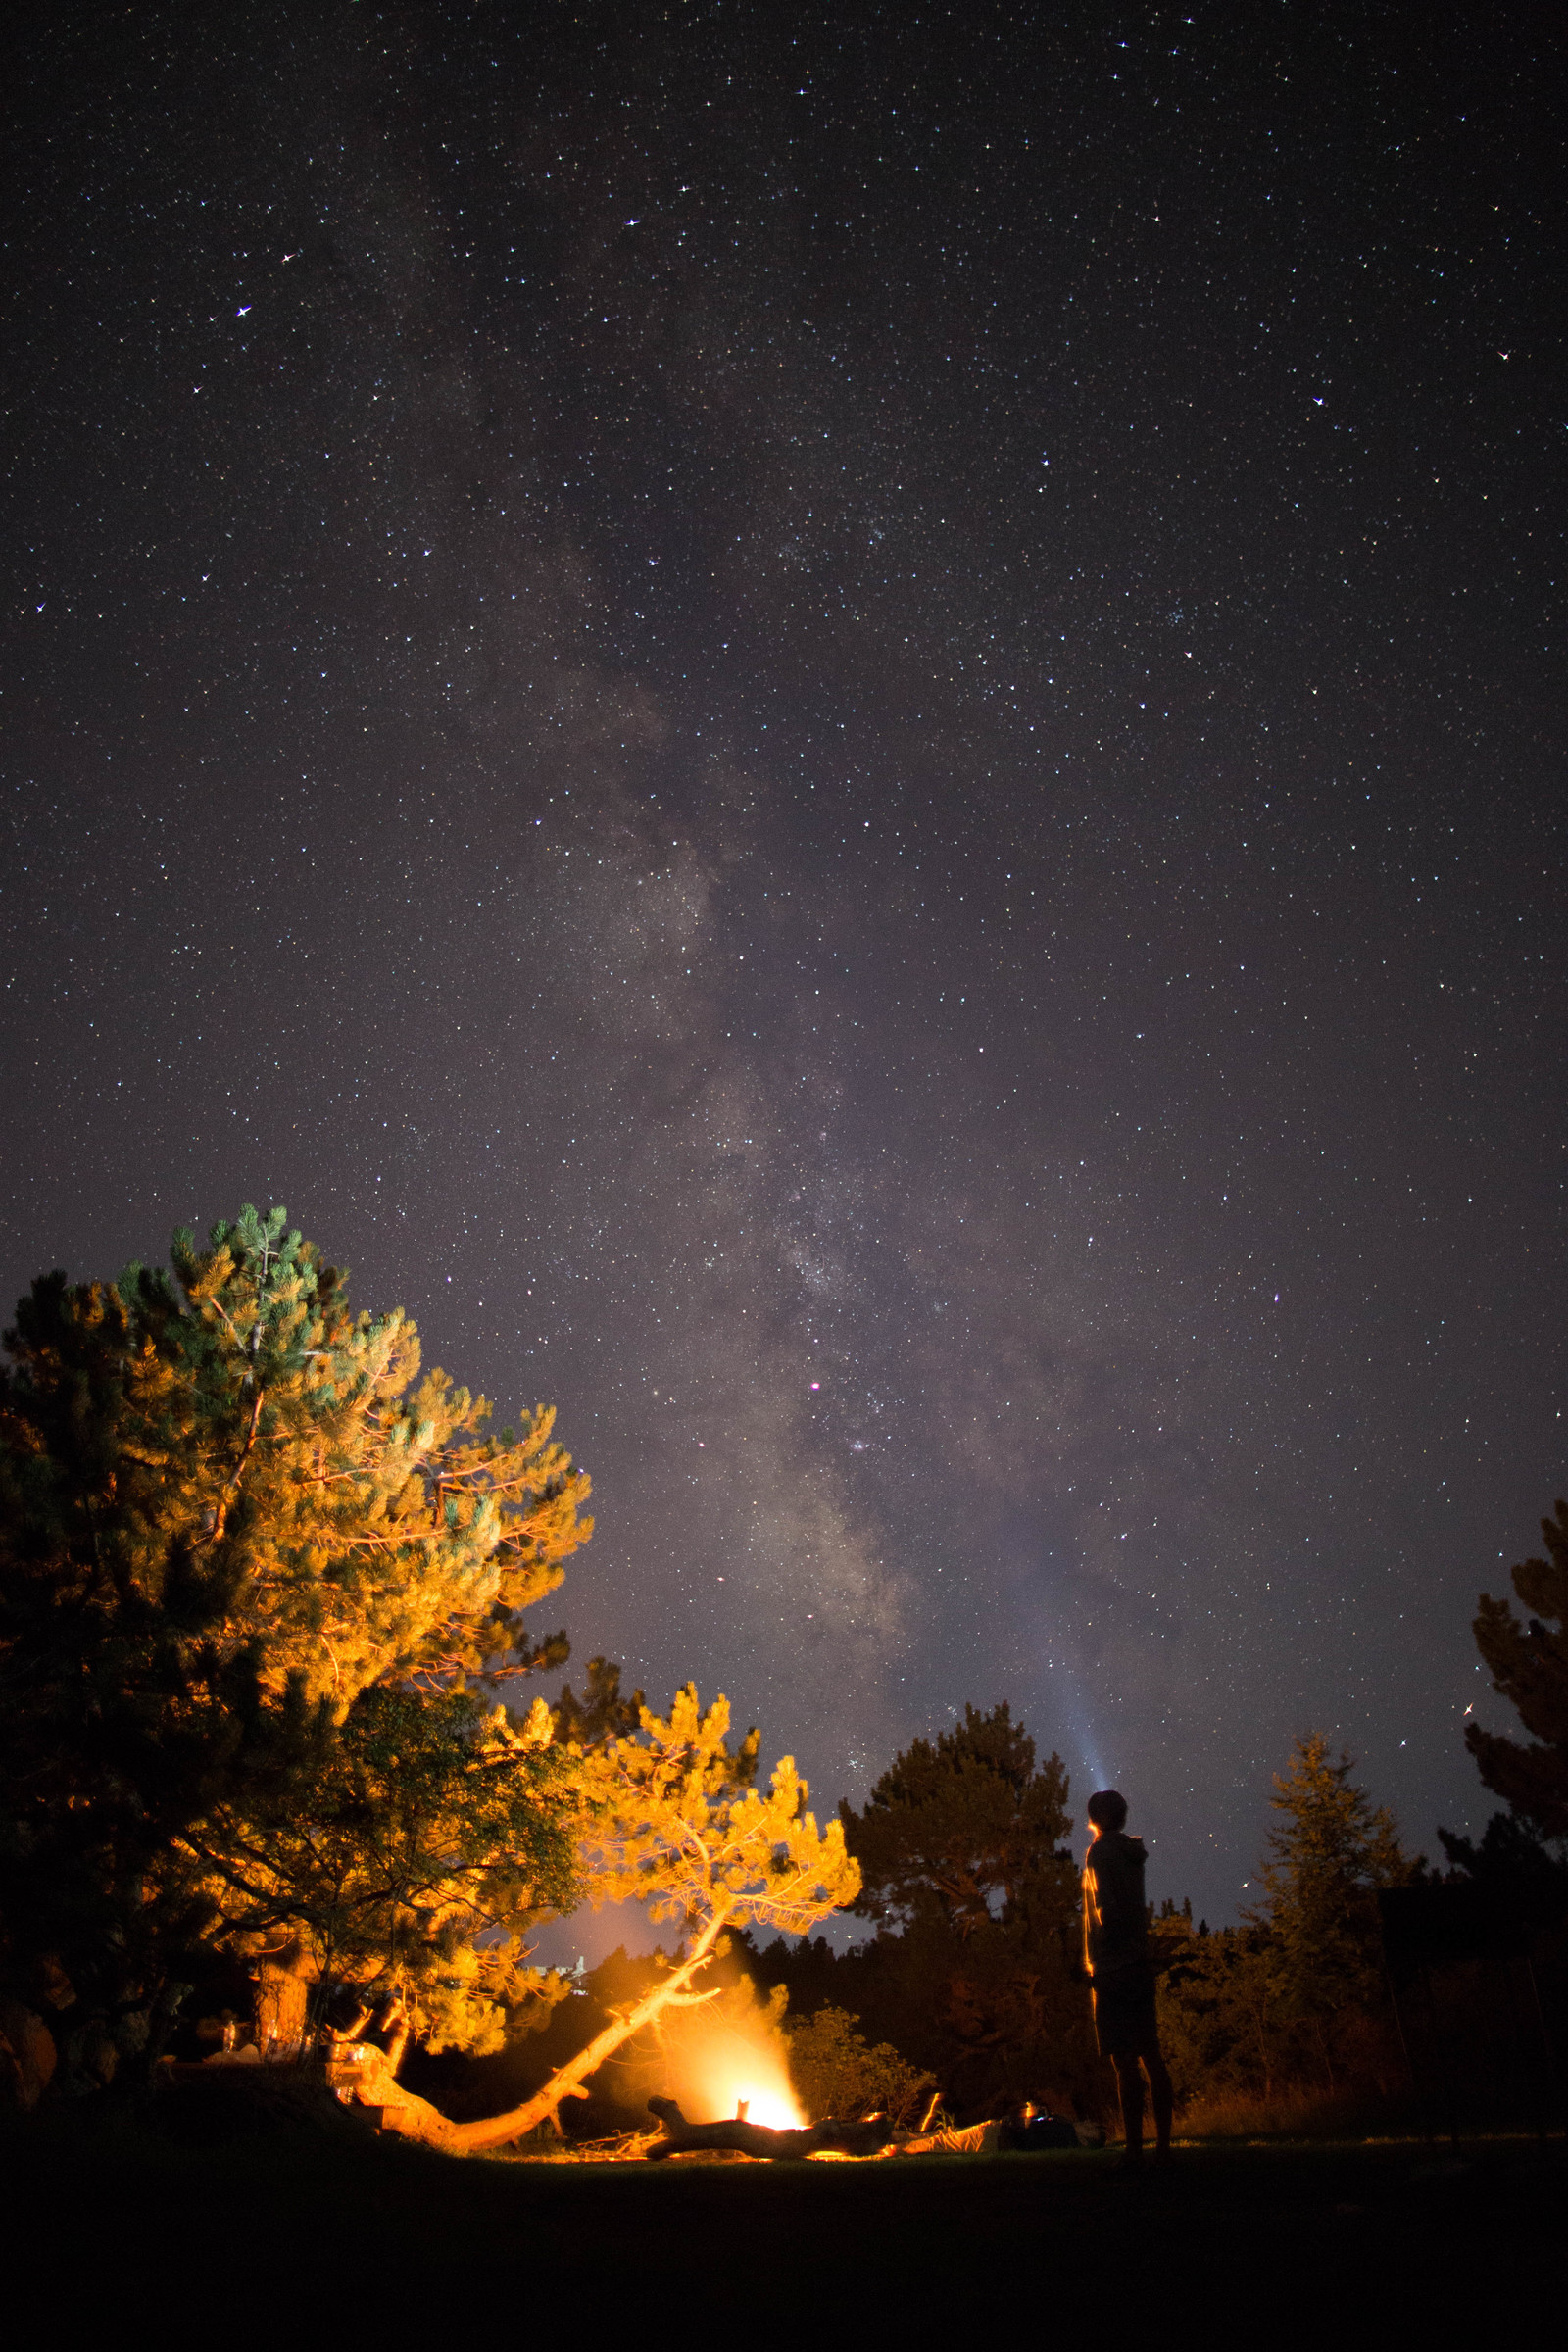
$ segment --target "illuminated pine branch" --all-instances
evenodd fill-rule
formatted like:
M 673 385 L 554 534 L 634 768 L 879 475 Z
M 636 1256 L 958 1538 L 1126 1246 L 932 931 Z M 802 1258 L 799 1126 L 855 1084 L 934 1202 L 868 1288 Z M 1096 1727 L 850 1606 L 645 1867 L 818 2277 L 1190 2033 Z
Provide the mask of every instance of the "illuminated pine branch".
M 556 2113 L 620 2046 L 670 2006 L 706 1997 L 689 1990 L 717 1953 L 727 1930 L 754 1922 L 802 1935 L 830 1911 L 854 1900 L 860 1879 L 836 1820 L 822 1831 L 807 1808 L 808 1788 L 787 1756 L 775 1767 L 766 1792 L 754 1787 L 759 1744 L 755 1730 L 735 1750 L 728 1746 L 729 1707 L 722 1696 L 704 1714 L 692 1685 L 678 1692 L 667 1720 L 643 1707 L 639 1735 L 612 1740 L 596 1750 L 570 1746 L 583 1812 L 577 1842 L 580 1863 L 598 1900 L 643 1899 L 654 1919 L 679 1919 L 687 1937 L 681 1959 L 529 2099 L 500 2116 L 453 2126 L 422 2102 L 404 2098 L 399 2129 L 457 2151 L 495 2146 L 519 2137 Z M 366 2097 L 383 2098 L 386 2086 L 377 2078 L 366 2085 Z

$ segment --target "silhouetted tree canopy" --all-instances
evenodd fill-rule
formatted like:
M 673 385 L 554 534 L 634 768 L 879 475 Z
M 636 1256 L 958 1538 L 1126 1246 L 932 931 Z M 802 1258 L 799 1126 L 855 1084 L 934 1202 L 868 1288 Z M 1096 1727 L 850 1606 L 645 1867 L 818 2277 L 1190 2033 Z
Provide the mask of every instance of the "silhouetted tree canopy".
M 1383 1982 L 1376 1890 L 1406 1883 L 1419 1868 L 1402 1850 L 1393 1816 L 1353 1784 L 1353 1762 L 1314 1732 L 1298 1740 L 1284 1772 L 1274 1776 L 1271 1825 L 1258 1876 L 1264 1894 L 1238 1926 L 1210 1934 L 1169 1905 L 1152 1923 L 1159 1969 L 1160 2031 L 1180 2099 L 1225 2100 L 1239 2095 L 1268 2102 L 1285 2095 L 1336 2093 L 1352 2082 L 1389 2089 L 1402 2067 Z
M 1375 1890 L 1408 1883 L 1417 1865 L 1403 1852 L 1393 1814 L 1372 1801 L 1351 1780 L 1352 1758 L 1333 1755 L 1325 1736 L 1311 1732 L 1298 1740 L 1286 1771 L 1275 1776 L 1271 1807 L 1277 1818 L 1268 1833 L 1260 1877 L 1265 1900 L 1248 1915 L 1269 1930 L 1276 1958 L 1281 1999 L 1290 2014 L 1311 2020 L 1365 2006 L 1378 1986 L 1381 1965 Z
M 842 2120 L 882 2112 L 896 2125 L 912 2125 L 937 2084 L 933 2076 L 908 2064 L 891 2043 L 870 2044 L 859 2030 L 860 2020 L 838 2007 L 824 2006 L 808 2017 L 785 2024 L 792 2081 L 807 2118 L 813 2123 L 830 2117 Z
M 844 1801 L 839 1808 L 849 1848 L 860 1866 L 863 1886 L 855 1909 L 884 1926 L 907 1925 L 933 1908 L 961 1939 L 987 1921 L 1014 1911 L 1043 1872 L 1050 1877 L 1058 1862 L 1057 1847 L 1069 1830 L 1066 1772 L 1054 1754 L 1037 1771 L 1035 1743 L 1004 1701 L 987 1713 L 965 1705 L 963 1721 L 932 1740 L 916 1739 L 879 1779 L 859 1813 Z
M 825 1942 L 768 1946 L 757 1959 L 763 1981 L 788 1986 L 793 2022 L 830 2005 L 858 2017 L 868 2041 L 891 2044 L 913 2066 L 932 2075 L 953 2109 L 971 2116 L 997 2112 L 1024 2097 L 1095 2111 L 1102 2094 L 1087 1993 L 1069 1972 L 1066 1957 L 1078 1896 L 1078 1870 L 1059 1842 L 1069 1832 L 1067 1778 L 1057 1756 L 1037 1768 L 1035 1742 L 1004 1702 L 985 1713 L 967 1705 L 961 1721 L 933 1740 L 917 1740 L 892 1762 L 861 1810 L 841 1806 L 847 1843 L 865 1879 L 858 1908 L 878 1922 L 875 1937 L 840 1956 Z
M 1507 1601 L 1482 1594 L 1474 1627 L 1477 1643 L 1496 1690 L 1515 1708 L 1529 1742 L 1470 1723 L 1465 1738 L 1486 1786 L 1546 1838 L 1568 1838 L 1568 1502 L 1557 1500 L 1553 1517 L 1541 1521 L 1546 1555 L 1516 1564 L 1509 1572 L 1515 1594 L 1529 1615 L 1522 1622 Z
M 592 1746 L 636 1733 L 646 1701 L 641 1688 L 624 1697 L 620 1689 L 621 1667 L 600 1655 L 588 1662 L 584 1694 L 580 1700 L 569 1683 L 562 1689 L 554 1713 L 555 1737 L 562 1742 Z M 756 1750 L 751 1750 L 751 1763 L 755 1771 Z

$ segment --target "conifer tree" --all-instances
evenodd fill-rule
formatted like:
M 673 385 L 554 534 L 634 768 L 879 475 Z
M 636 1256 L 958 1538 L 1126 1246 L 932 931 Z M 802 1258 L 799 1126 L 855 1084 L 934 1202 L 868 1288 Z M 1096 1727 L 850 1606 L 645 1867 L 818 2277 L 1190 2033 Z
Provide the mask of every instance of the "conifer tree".
M 1160 1954 L 1159 2008 L 1161 2036 L 1181 2100 L 1261 2100 L 1340 2089 L 1353 2078 L 1365 2087 L 1397 2071 L 1382 1974 L 1376 1890 L 1408 1882 L 1422 1867 L 1402 1850 L 1394 1817 L 1352 1783 L 1353 1761 L 1334 1754 L 1322 1734 L 1298 1739 L 1286 1769 L 1273 1780 L 1274 1815 L 1258 1876 L 1264 1897 L 1233 1928 L 1193 1930 L 1190 1906 L 1166 1902 L 1151 1923 Z
M 1511 1702 L 1531 1740 L 1527 1742 L 1469 1724 L 1465 1738 L 1486 1785 L 1545 1838 L 1568 1839 L 1568 1502 L 1558 1499 L 1553 1517 L 1541 1521 L 1546 1556 L 1529 1558 L 1509 1571 L 1515 1593 L 1529 1614 L 1522 1624 L 1507 1601 L 1483 1594 L 1474 1627 L 1477 1643 L 1497 1691 Z
M 1060 1842 L 1069 1832 L 1067 1777 L 1056 1755 L 1037 1767 L 1035 1743 L 1004 1702 L 986 1713 L 967 1705 L 962 1720 L 933 1740 L 913 1740 L 878 1781 L 862 1810 L 840 1806 L 848 1847 L 864 1874 L 858 1909 L 879 1924 L 874 1943 L 838 1964 L 846 1984 L 840 2000 L 915 2063 L 934 2072 L 947 2094 L 971 2112 L 1019 2094 L 1019 2084 L 1091 2094 L 1098 2076 L 1086 1992 L 1068 1975 L 1063 1943 L 1076 1903 L 1077 1871 Z
M 1273 1809 L 1280 1819 L 1268 1833 L 1260 1877 L 1266 1899 L 1247 1916 L 1270 1930 L 1270 1969 L 1284 2012 L 1310 2025 L 1331 2082 L 1335 2074 L 1330 2024 L 1369 2010 L 1379 1999 L 1380 1946 L 1375 1890 L 1406 1884 L 1420 1866 L 1403 1852 L 1393 1813 L 1371 1801 L 1349 1779 L 1354 1765 L 1348 1753 L 1334 1758 L 1325 1736 L 1313 1732 L 1298 1740 L 1285 1773 L 1274 1776 Z
M 553 1440 L 554 1411 L 539 1407 L 514 1432 L 485 1435 L 491 1408 L 435 1368 L 421 1379 L 418 1333 L 402 1312 L 350 1314 L 341 1278 L 275 1209 L 264 1219 L 248 1206 L 234 1223 L 215 1226 L 204 1253 L 178 1233 L 172 1254 L 181 1296 L 165 1328 L 197 1389 L 199 1462 L 206 1486 L 198 1544 L 232 1559 L 239 1576 L 232 1636 L 260 1642 L 266 1678 L 277 1688 L 297 1673 L 309 1697 L 325 1696 L 339 1714 L 368 1683 L 416 1674 L 443 1683 L 516 1660 L 524 1612 L 561 1582 L 563 1563 L 593 1532 L 580 1514 L 590 1484 Z M 156 1298 L 159 1288 L 138 1276 L 138 1289 Z
M 1043 1876 L 1065 1886 L 1058 1847 L 1071 1826 L 1066 1811 L 1067 1778 L 1055 1754 L 1037 1770 L 1035 1742 L 1004 1702 L 985 1714 L 966 1703 L 963 1721 L 931 1741 L 917 1738 L 880 1778 L 860 1813 L 841 1802 L 840 1812 L 849 1848 L 860 1866 L 864 1886 L 855 1908 L 882 1925 L 905 1924 L 932 1909 L 961 1938 L 1022 1898 L 1029 1885 Z
M 151 2057 L 173 2010 L 171 1954 L 208 1932 L 274 1938 L 292 1877 L 305 1943 L 320 1938 L 320 1873 L 307 1889 L 287 1855 L 293 1827 L 311 1820 L 323 1836 L 345 1783 L 370 1752 L 340 1738 L 363 1694 L 387 1685 L 442 1701 L 452 1731 L 463 1690 L 564 1657 L 562 1637 L 528 1647 L 522 1612 L 560 1582 L 562 1562 L 592 1531 L 580 1512 L 589 1485 L 554 1441 L 548 1410 L 496 1439 L 485 1434 L 488 1406 L 434 1371 L 420 1380 L 417 1334 L 402 1314 L 351 1316 L 340 1278 L 275 1209 L 264 1218 L 248 1207 L 199 1250 L 176 1234 L 170 1277 L 133 1265 L 116 1286 L 44 1277 L 21 1304 L 0 1382 L 0 1909 L 6 1988 L 61 2014 L 69 2058 L 103 2081 L 125 2056 Z M 543 1824 L 507 1899 L 515 1928 L 523 1877 L 555 1900 L 563 1886 L 558 1829 Z M 435 1905 L 428 1955 L 452 1976 L 457 1909 Z M 508 1754 L 511 1791 L 560 1779 L 559 1765 Z M 476 1756 L 505 1745 L 470 1702 L 466 1727 Z M 457 1810 L 449 1806 L 442 1852 L 472 1857 Z M 405 1985 L 418 1937 L 403 1936 Z

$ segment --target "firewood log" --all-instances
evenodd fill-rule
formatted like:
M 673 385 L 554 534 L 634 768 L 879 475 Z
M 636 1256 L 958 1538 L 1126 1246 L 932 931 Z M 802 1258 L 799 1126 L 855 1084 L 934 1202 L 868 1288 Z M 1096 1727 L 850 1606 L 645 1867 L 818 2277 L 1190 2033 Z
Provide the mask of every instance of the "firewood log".
M 646 2151 L 651 2162 L 695 2150 L 729 2150 L 763 2159 L 803 2158 L 824 2150 L 854 2155 L 873 2155 L 892 2138 L 892 2130 L 884 2118 L 847 2123 L 829 2120 L 805 2129 L 775 2129 L 737 2119 L 696 2124 L 687 2121 L 675 2100 L 656 2096 L 648 2101 L 650 2111 L 660 2119 L 666 2136 Z

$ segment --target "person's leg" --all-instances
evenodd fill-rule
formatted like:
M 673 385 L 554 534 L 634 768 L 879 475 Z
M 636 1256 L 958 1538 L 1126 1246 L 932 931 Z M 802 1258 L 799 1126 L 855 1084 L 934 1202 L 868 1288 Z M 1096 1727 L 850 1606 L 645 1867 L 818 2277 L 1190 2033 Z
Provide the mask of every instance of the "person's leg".
M 1161 2159 L 1168 2159 L 1169 2153 L 1173 2112 L 1173 2087 L 1168 2070 L 1161 2054 L 1157 2050 L 1145 2059 L 1156 2134 L 1156 2154 Z
M 1142 2156 L 1144 2106 L 1144 2082 L 1140 2060 L 1136 2054 L 1112 2053 L 1112 2060 L 1117 2080 L 1124 2132 L 1126 2161 L 1135 2162 Z

